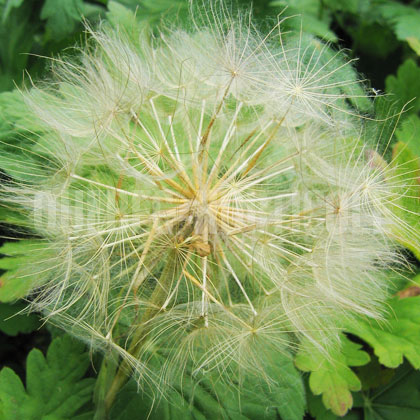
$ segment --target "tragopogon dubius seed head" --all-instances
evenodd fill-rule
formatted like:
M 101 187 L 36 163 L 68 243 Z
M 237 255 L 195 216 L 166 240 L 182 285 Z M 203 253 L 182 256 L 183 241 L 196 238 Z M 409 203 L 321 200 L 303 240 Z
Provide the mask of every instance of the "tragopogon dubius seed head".
M 25 214 L 27 227 L 39 238 L 31 250 L 34 259 L 19 272 L 22 281 L 31 282 L 29 298 L 33 309 L 97 347 L 114 350 L 143 380 L 170 382 L 180 371 L 232 373 L 240 367 L 270 377 L 264 353 L 272 349 L 287 353 L 305 337 L 324 350 L 332 343 L 346 320 L 357 314 L 380 318 L 388 287 L 381 272 L 401 260 L 392 234 L 394 225 L 403 224 L 393 211 L 399 180 L 376 152 L 362 141 L 360 120 L 351 104 L 359 96 L 368 101 L 350 63 L 324 43 L 302 34 L 283 36 L 280 20 L 268 34 L 261 34 L 251 22 L 250 14 L 230 15 L 221 3 L 212 2 L 203 12 L 192 14 L 192 29 L 166 29 L 154 36 L 134 26 L 131 30 L 104 25 L 96 32 L 89 29 L 89 41 L 76 62 L 58 58 L 52 61 L 52 78 L 23 94 L 30 118 L 38 122 L 36 130 L 28 129 L 22 142 L 25 155 L 25 161 L 10 157 L 15 173 L 2 190 L 3 200 Z M 151 363 L 162 352 L 165 361 Z

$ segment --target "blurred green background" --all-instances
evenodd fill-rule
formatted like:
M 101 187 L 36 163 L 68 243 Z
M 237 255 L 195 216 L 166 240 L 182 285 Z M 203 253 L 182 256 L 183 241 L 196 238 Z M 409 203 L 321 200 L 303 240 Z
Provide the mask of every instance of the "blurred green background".
M 256 0 L 252 2 L 254 13 L 261 25 L 270 25 L 277 17 L 302 16 L 286 20 L 283 25 L 283 30 L 292 29 L 301 29 L 331 43 L 339 48 L 348 48 L 350 57 L 360 57 L 357 68 L 371 83 L 375 90 L 386 90 L 386 79 L 389 74 L 394 74 L 405 60 L 410 59 L 416 61 L 420 52 L 420 0 L 405 1 L 389 0 Z M 42 77 L 46 62 L 41 56 L 50 56 L 63 51 L 83 39 L 83 20 L 94 23 L 101 19 L 105 19 L 110 8 L 120 4 L 137 11 L 137 17 L 149 26 L 156 23 L 163 17 L 181 16 L 188 6 L 188 0 L 121 0 L 117 1 L 99 0 L 93 1 L 77 0 L 0 0 L 0 91 L 12 89 L 15 83 L 21 85 L 26 70 L 33 78 Z M 237 0 L 240 6 L 250 6 L 251 2 L 244 0 Z M 411 86 L 411 90 L 414 95 L 419 86 Z
M 306 32 L 329 43 L 332 49 L 344 49 L 350 58 L 356 58 L 355 67 L 366 86 L 370 96 L 386 94 L 386 100 L 382 97 L 375 102 L 375 115 L 380 118 L 397 112 L 406 104 L 411 101 L 403 115 L 399 127 L 403 134 L 396 133 L 395 140 L 404 140 L 419 156 L 420 146 L 417 134 L 420 130 L 420 121 L 418 114 L 420 107 L 420 68 L 418 64 L 420 53 L 420 0 L 256 0 L 252 2 L 245 0 L 232 0 L 232 4 L 241 7 L 253 7 L 254 20 L 262 30 L 270 28 L 280 19 L 285 19 L 281 26 L 283 32 L 290 30 Z M 187 16 L 188 0 L 8 0 L 0 0 L 0 92 L 11 90 L 16 86 L 28 85 L 33 80 L 40 80 L 48 74 L 48 58 L 60 54 L 71 55 L 74 51 L 73 46 L 85 42 L 84 22 L 94 25 L 112 15 L 112 11 L 123 6 L 136 12 L 136 18 L 146 25 L 154 27 L 162 19 L 182 19 Z M 192 0 L 196 4 L 209 0 Z

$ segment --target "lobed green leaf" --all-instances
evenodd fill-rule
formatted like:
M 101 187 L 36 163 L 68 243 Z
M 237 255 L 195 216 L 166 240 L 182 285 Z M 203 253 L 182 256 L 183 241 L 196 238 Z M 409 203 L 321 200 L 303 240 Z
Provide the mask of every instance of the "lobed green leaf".
M 395 297 L 389 301 L 390 310 L 388 319 L 384 322 L 380 323 L 375 321 L 360 320 L 349 327 L 348 331 L 358 336 L 368 343 L 373 349 L 375 354 L 378 358 L 380 363 L 387 367 L 394 368 L 400 366 L 403 362 L 404 356 L 411 363 L 414 368 L 420 369 L 420 296 L 402 299 Z
M 341 341 L 340 346 L 330 351 L 328 355 L 306 342 L 303 347 L 298 353 L 295 360 L 296 365 L 301 371 L 310 372 L 309 381 L 309 386 L 314 395 L 322 395 L 323 404 L 334 413 L 342 417 L 353 406 L 353 399 L 351 391 L 359 391 L 361 388 L 361 382 L 354 372 L 350 368 L 350 366 L 361 366 L 368 363 L 370 358 L 366 352 L 361 350 L 361 345 L 355 343 L 351 341 L 345 336 L 341 336 Z
M 206 375 L 199 379 L 192 379 L 191 375 L 186 375 L 181 384 L 175 385 L 173 390 L 160 401 L 155 401 L 147 395 L 138 393 L 138 389 L 134 381 L 129 382 L 121 391 L 110 415 L 114 420 L 131 420 L 137 416 L 157 420 L 176 420 L 220 418 L 235 420 L 246 420 L 261 419 L 274 420 L 280 418 L 284 420 L 302 420 L 305 410 L 305 392 L 301 376 L 294 366 L 292 360 L 288 355 L 275 355 L 277 363 L 273 367 L 272 377 L 277 381 L 269 385 L 260 378 L 250 377 L 245 379 L 239 388 L 233 387 L 221 381 Z
M 88 355 L 85 351 L 84 345 L 73 340 L 68 336 L 63 336 L 54 340 L 49 347 L 46 358 L 39 350 L 35 349 L 30 352 L 27 359 L 26 388 L 22 383 L 19 377 L 10 369 L 6 367 L 0 371 L 0 403 L 2 418 L 17 420 L 59 420 L 74 419 L 79 410 L 91 399 L 94 379 L 89 378 L 83 379 L 90 363 Z

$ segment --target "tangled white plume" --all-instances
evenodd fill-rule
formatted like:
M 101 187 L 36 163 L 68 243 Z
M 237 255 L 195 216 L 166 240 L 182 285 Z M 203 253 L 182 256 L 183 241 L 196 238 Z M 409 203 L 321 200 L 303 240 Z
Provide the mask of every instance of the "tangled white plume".
M 176 372 L 216 369 L 220 372 L 234 372 L 237 367 L 258 371 L 267 368 L 262 355 L 269 349 L 287 352 L 304 336 L 320 348 L 327 348 L 351 316 L 381 317 L 388 286 L 381 272 L 401 262 L 393 234 L 395 224 L 403 224 L 394 211 L 398 182 L 389 165 L 375 164 L 375 140 L 368 146 L 362 141 L 360 120 L 353 105 L 358 97 L 368 102 L 350 64 L 341 53 L 304 34 L 282 34 L 281 20 L 264 36 L 252 24 L 249 13 L 233 17 L 220 3 L 213 2 L 193 17 L 191 29 L 165 29 L 154 37 L 147 30 L 104 27 L 89 32 L 90 40 L 75 62 L 56 58 L 52 63 L 53 78 L 23 94 L 29 112 L 41 128 L 25 138 L 25 161 L 13 161 L 16 171 L 34 176 L 29 180 L 11 179 L 3 189 L 3 199 L 26 215 L 28 228 L 39 238 L 33 263 L 20 269 L 22 282 L 31 273 L 31 305 L 53 321 L 98 347 L 114 349 L 143 379 L 170 381 Z M 152 367 L 157 348 L 165 352 L 165 361 Z

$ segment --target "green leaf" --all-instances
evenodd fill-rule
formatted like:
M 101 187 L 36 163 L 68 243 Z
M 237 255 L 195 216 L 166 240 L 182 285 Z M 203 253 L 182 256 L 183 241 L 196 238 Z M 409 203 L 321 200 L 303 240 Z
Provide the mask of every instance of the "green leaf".
M 387 93 L 392 93 L 400 102 L 402 106 L 410 102 L 408 108 L 411 113 L 417 113 L 420 109 L 420 69 L 413 60 L 409 59 L 397 68 L 397 76 L 391 75 L 386 78 L 386 89 Z
M 338 40 L 337 36 L 329 28 L 329 23 L 319 19 L 317 17 L 309 15 L 302 15 L 301 23 L 296 19 L 292 19 L 295 23 L 294 28 L 300 30 L 301 26 L 303 31 L 310 33 L 326 41 L 331 42 L 337 42 Z
M 47 20 L 46 27 L 50 37 L 56 40 L 60 40 L 71 34 L 76 28 L 76 24 L 80 22 L 83 14 L 83 0 L 46 0 L 41 11 L 41 19 Z
M 108 21 L 114 28 L 119 29 L 123 29 L 127 34 L 133 35 L 133 39 L 135 39 L 135 36 L 138 35 L 138 24 L 136 20 L 136 16 L 133 11 L 115 1 L 110 1 L 108 4 L 108 11 L 106 15 Z
M 22 215 L 17 212 L 6 207 L 4 207 L 0 206 L 0 223 L 13 224 L 11 225 L 21 226 L 25 226 L 27 225 L 27 221 Z
M 389 175 L 393 186 L 396 198 L 389 202 L 390 210 L 395 218 L 402 222 L 392 225 L 392 234 L 400 243 L 414 253 L 414 254 L 420 261 L 420 160 L 405 143 L 399 142 L 394 146 L 393 153 L 393 158 Z
M 46 242 L 34 240 L 23 240 L 18 242 L 9 242 L 0 247 L 0 254 L 7 255 L 0 259 L 0 269 L 8 271 L 0 277 L 0 302 L 11 302 L 27 295 L 34 286 L 39 284 L 40 279 L 36 272 L 33 272 L 25 267 L 35 267 L 41 262 L 43 258 L 48 258 L 49 254 Z
M 327 8 L 336 12 L 345 12 L 353 14 L 360 12 L 361 2 L 361 0 L 323 0 L 322 2 L 323 6 Z
M 110 418 L 117 420 L 130 420 L 134 418 L 148 418 L 152 420 L 176 420 L 221 418 L 235 420 L 271 419 L 276 420 L 280 416 L 282 420 L 300 420 L 304 417 L 305 405 L 305 392 L 300 374 L 293 365 L 291 358 L 285 355 L 275 355 L 276 362 L 270 374 L 277 382 L 269 386 L 260 378 L 253 377 L 246 378 L 239 388 L 230 386 L 222 381 L 212 380 L 211 374 L 203 374 L 201 378 L 192 379 L 191 375 L 184 375 L 182 384 L 174 385 L 175 391 L 169 391 L 162 400 L 157 402 L 145 394 L 139 394 L 137 385 L 132 380 L 121 390 L 111 411 Z
M 372 356 L 370 363 L 361 367 L 356 368 L 355 370 L 358 376 L 362 383 L 362 391 L 366 391 L 383 386 L 389 383 L 393 377 L 395 373 L 394 369 L 387 368 L 380 364 L 377 357 Z
M 410 47 L 415 51 L 417 55 L 420 55 L 420 41 L 419 37 L 407 36 L 406 40 Z
M 379 145 L 378 152 L 381 154 L 385 154 L 386 159 L 390 161 L 392 150 L 393 149 L 389 146 L 394 139 L 395 128 L 398 122 L 401 109 L 400 105 L 392 95 L 386 96 L 378 96 L 373 99 L 375 120 L 370 120 L 366 121 L 365 130 L 363 137 L 366 143 L 371 145 L 372 149 L 376 149 Z
M 399 40 L 408 42 L 409 46 L 420 56 L 420 13 L 418 8 L 412 7 L 394 1 L 379 5 L 378 9 L 385 20 L 388 21 L 393 28 L 396 36 Z
M 293 363 L 287 359 L 284 359 L 282 363 L 278 363 L 274 366 L 275 378 L 279 381 L 278 386 L 271 391 L 272 396 L 272 400 L 276 401 L 277 410 L 282 420 L 299 420 L 303 417 L 306 406 L 305 391 L 300 373 L 296 369 Z M 261 403 L 264 405 L 265 394 L 269 393 L 270 389 L 266 386 L 266 391 L 261 396 Z M 247 386 L 252 390 L 252 383 Z
M 354 408 L 348 414 L 341 418 L 345 420 L 411 420 L 420 418 L 420 372 L 412 369 L 407 363 L 394 370 L 387 370 L 392 374 L 384 384 L 361 392 L 354 395 Z M 318 420 L 337 420 L 340 418 L 335 416 L 324 408 L 320 398 L 309 394 L 308 399 L 309 413 Z
M 396 132 L 396 137 L 398 141 L 404 142 L 413 153 L 420 157 L 420 119 L 417 115 L 413 114 L 405 118 L 397 129 Z
M 43 160 L 42 158 L 38 160 L 34 158 L 35 154 L 18 146 L 14 147 L 9 147 L 8 150 L 1 150 L 0 161 L 0 169 L 7 173 L 10 176 L 18 180 L 30 182 L 36 179 L 41 179 L 45 177 L 46 171 L 40 164 Z
M 348 331 L 358 336 L 368 343 L 373 349 L 375 354 L 378 358 L 380 363 L 387 367 L 395 368 L 402 364 L 404 356 L 412 364 L 414 368 L 420 369 L 420 296 L 402 299 L 396 298 L 391 299 L 388 304 L 390 308 L 389 316 L 386 322 L 380 323 L 373 321 L 360 320 L 349 327 Z
M 10 368 L 3 368 L 0 374 L 0 401 L 3 418 L 17 420 L 59 420 L 74 419 L 80 409 L 91 400 L 94 378 L 83 379 L 90 363 L 89 355 L 85 350 L 84 345 L 65 335 L 54 340 L 49 347 L 46 358 L 39 350 L 35 349 L 30 352 L 27 359 L 26 376 L 26 389 L 16 374 Z
M 304 32 L 312 34 L 330 42 L 336 42 L 339 38 L 329 29 L 330 20 L 330 16 L 327 10 L 324 10 L 324 13 L 320 13 L 321 9 L 321 0 L 278 0 L 270 2 L 270 6 L 278 8 L 284 11 L 288 16 L 293 16 L 293 18 L 286 20 L 283 24 L 289 28 L 300 31 L 302 29 Z M 296 18 L 297 15 L 300 18 Z
M 23 73 L 28 61 L 28 55 L 34 42 L 34 34 L 37 28 L 30 20 L 33 6 L 30 1 L 23 2 L 19 7 L 8 8 L 8 4 L 4 5 L 0 5 L 0 14 L 3 18 L 0 27 L 0 92 L 14 88 L 14 82 L 20 85 L 22 80 Z
M 45 129 L 33 113 L 29 112 L 22 95 L 19 91 L 5 92 L 0 94 L 0 169 L 16 180 L 33 183 L 35 179 L 38 181 L 45 177 L 51 167 L 51 162 L 55 159 L 48 155 L 49 151 L 47 147 L 36 149 L 42 140 L 42 135 Z
M 20 419 L 19 414 L 20 407 L 25 403 L 25 389 L 18 375 L 16 375 L 12 369 L 5 367 L 0 372 L 0 403 L 2 418 Z
M 41 324 L 38 317 L 34 314 L 22 314 L 18 313 L 26 308 L 26 304 L 19 302 L 12 305 L 4 303 L 0 303 L 0 330 L 10 336 L 15 336 L 20 333 L 29 333 L 39 328 Z
M 321 396 L 315 396 L 309 391 L 307 395 L 308 404 L 308 408 L 309 414 L 317 420 L 335 420 L 339 418 L 324 406 Z
M 360 366 L 368 363 L 370 359 L 368 354 L 361 350 L 361 346 L 351 341 L 347 337 L 341 336 L 341 346 L 331 349 L 327 355 L 309 343 L 304 343 L 303 349 L 298 352 L 295 361 L 296 366 L 301 370 L 306 372 L 310 372 L 309 383 L 310 388 L 314 395 L 322 395 L 322 400 L 326 408 L 330 409 L 335 414 L 342 416 L 352 407 L 353 401 L 351 391 L 357 391 L 361 389 L 361 382 L 349 366 Z
M 26 104 L 25 105 L 23 94 L 18 90 L 12 90 L 14 91 L 0 93 L 0 139 L 3 139 L 15 131 L 18 131 L 24 129 L 33 131 L 39 130 L 40 126 L 35 117 L 30 117 Z
M 398 48 L 400 44 L 396 38 L 392 30 L 387 27 L 375 22 L 372 23 L 362 20 L 359 26 L 355 29 L 349 28 L 349 32 L 353 40 L 352 51 L 359 56 L 361 52 L 366 57 L 365 60 L 371 60 L 376 64 L 376 58 L 386 59 L 389 54 L 390 54 Z
M 176 13 L 183 9 L 188 9 L 188 0 L 142 0 L 140 7 L 139 14 L 151 15 L 154 14 L 164 15 L 170 13 Z M 136 0 L 125 0 L 126 3 L 130 3 L 132 7 L 138 8 L 140 6 Z
M 138 20 L 141 21 L 143 25 L 146 24 L 152 27 L 160 22 L 162 18 L 167 17 L 171 19 L 175 18 L 179 21 L 188 17 L 188 0 L 144 0 L 140 2 L 136 0 L 120 0 L 117 2 L 112 0 L 108 4 L 107 20 L 115 27 L 121 27 L 131 34 L 134 31 L 138 31 L 138 24 L 134 23 Z
M 41 154 L 36 152 L 31 151 L 39 137 L 34 133 L 40 133 L 42 129 L 38 120 L 29 112 L 25 103 L 21 92 L 15 90 L 11 92 L 4 92 L 0 94 L 0 169 L 6 172 L 11 176 L 19 180 L 28 181 L 33 181 L 34 177 L 46 175 L 44 171 L 47 165 Z
M 12 9 L 15 8 L 20 7 L 23 2 L 23 0 L 6 0 L 0 3 L 0 4 L 4 5 L 3 6 L 2 16 L 1 23 L 4 24 L 8 17 Z
M 397 369 L 391 380 L 385 385 L 367 392 L 363 392 L 361 396 L 355 402 L 355 407 L 363 408 L 364 413 L 363 420 L 412 420 L 420 418 L 420 372 L 412 369 L 408 364 L 405 364 Z M 351 420 L 346 415 L 345 420 Z

